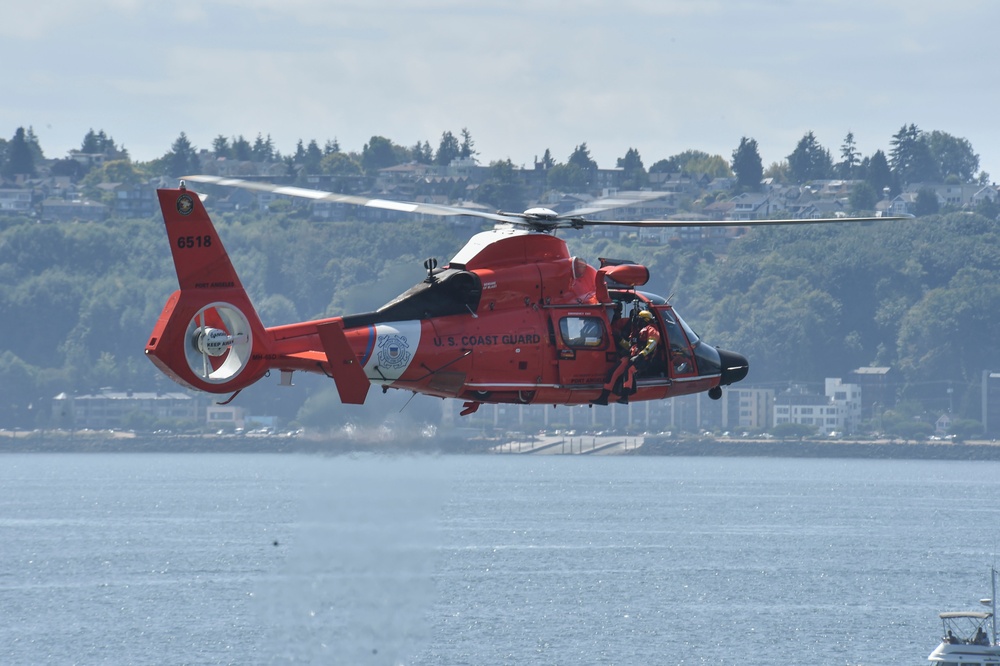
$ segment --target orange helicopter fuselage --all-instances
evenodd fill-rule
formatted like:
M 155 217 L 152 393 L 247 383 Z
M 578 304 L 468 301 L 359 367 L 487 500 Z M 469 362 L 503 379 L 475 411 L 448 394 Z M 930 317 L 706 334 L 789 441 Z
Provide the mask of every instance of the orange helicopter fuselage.
M 158 191 L 181 288 L 169 298 L 146 347 L 146 354 L 164 372 L 183 385 L 215 393 L 235 393 L 273 370 L 321 373 L 333 378 L 344 403 L 364 403 L 370 384 L 466 401 L 466 414 L 484 403 L 589 404 L 603 394 L 611 374 L 636 349 L 616 338 L 614 319 L 642 309 L 650 311 L 660 343 L 639 372 L 630 400 L 648 400 L 704 391 L 718 398 L 721 386 L 741 380 L 748 370 L 745 358 L 704 345 L 664 299 L 634 289 L 649 280 L 647 268 L 622 261 L 596 268 L 569 254 L 566 242 L 548 233 L 504 225 L 478 234 L 442 269 L 429 262 L 427 278 L 377 311 L 265 328 L 259 319 L 199 198 L 183 188 Z

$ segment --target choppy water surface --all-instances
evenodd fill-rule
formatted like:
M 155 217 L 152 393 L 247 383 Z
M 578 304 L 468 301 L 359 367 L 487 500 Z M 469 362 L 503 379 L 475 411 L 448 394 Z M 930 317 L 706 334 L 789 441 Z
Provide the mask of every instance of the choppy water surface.
M 790 459 L 478 456 L 408 457 L 205 454 L 0 455 L 0 663 L 13 664 L 493 664 L 921 664 L 938 641 L 938 611 L 970 609 L 988 593 L 988 568 L 998 547 L 1000 468 L 998 463 Z

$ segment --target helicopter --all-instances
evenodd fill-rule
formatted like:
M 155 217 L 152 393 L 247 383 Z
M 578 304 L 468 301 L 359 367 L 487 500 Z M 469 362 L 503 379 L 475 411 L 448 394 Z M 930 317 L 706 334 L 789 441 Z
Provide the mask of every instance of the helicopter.
M 183 176 L 178 188 L 156 190 L 180 287 L 168 299 L 146 345 L 145 354 L 164 373 L 183 386 L 215 394 L 231 394 L 221 405 L 232 401 L 241 390 L 277 370 L 282 385 L 290 385 L 294 371 L 322 374 L 333 380 L 342 404 L 364 404 L 371 385 L 463 401 L 462 415 L 472 414 L 483 404 L 603 405 L 614 402 L 658 400 L 701 392 L 718 401 L 723 389 L 746 378 L 750 362 L 741 354 L 712 346 L 700 338 L 665 298 L 639 289 L 649 281 L 649 269 L 633 261 L 602 258 L 597 268 L 570 254 L 567 243 L 554 234 L 559 229 L 606 225 L 622 227 L 735 226 L 732 221 L 688 221 L 666 220 L 606 221 L 534 207 L 521 213 L 479 211 L 436 204 L 395 201 L 206 175 Z M 444 267 L 431 258 L 425 262 L 426 278 L 375 311 L 267 327 L 261 321 L 198 194 L 186 187 L 189 181 L 411 213 L 441 216 L 476 216 L 496 223 L 493 229 L 476 233 Z M 739 221 L 736 226 L 858 222 L 896 218 L 823 218 L 819 219 Z M 658 341 L 642 363 L 636 364 L 635 332 L 643 324 Z

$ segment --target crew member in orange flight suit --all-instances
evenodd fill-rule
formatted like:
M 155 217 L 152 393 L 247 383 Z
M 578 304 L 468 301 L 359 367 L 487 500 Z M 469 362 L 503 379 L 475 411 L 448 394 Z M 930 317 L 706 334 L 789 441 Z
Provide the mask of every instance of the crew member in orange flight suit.
M 643 325 L 639 332 L 637 345 L 632 348 L 631 362 L 636 365 L 638 371 L 645 370 L 650 364 L 654 354 L 661 341 L 661 335 L 653 321 L 653 316 L 651 312 L 643 310 L 638 315 Z
M 619 402 L 627 405 L 629 395 L 636 392 L 635 383 L 635 377 L 637 373 L 647 368 L 661 340 L 661 336 L 653 321 L 653 314 L 647 310 L 639 311 L 637 325 L 641 327 L 636 335 L 632 336 L 631 340 L 622 340 L 623 343 L 631 342 L 628 353 L 612 371 L 603 388 L 602 393 L 592 404 L 607 405 L 609 396 L 613 392 L 620 396 Z

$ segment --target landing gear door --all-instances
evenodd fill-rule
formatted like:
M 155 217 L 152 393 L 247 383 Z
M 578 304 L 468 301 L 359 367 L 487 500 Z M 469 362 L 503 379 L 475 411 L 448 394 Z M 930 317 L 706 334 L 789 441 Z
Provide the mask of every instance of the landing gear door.
M 603 384 L 609 367 L 613 363 L 614 350 L 606 323 L 606 315 L 601 307 L 567 310 L 553 310 L 551 317 L 552 333 L 554 334 L 560 385 L 569 388 L 592 388 Z
M 656 306 L 655 309 L 661 322 L 661 328 L 664 338 L 664 350 L 667 363 L 667 370 L 671 378 L 682 378 L 697 375 L 697 370 L 694 354 L 690 342 L 672 309 L 670 306 Z

